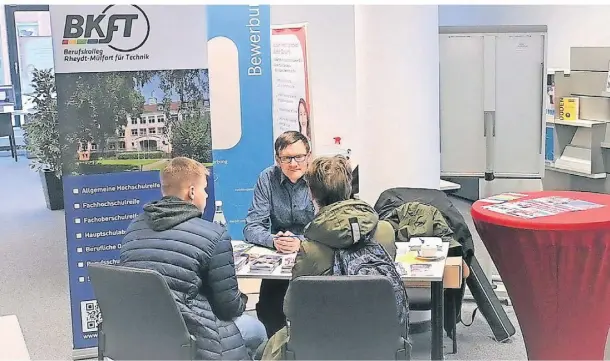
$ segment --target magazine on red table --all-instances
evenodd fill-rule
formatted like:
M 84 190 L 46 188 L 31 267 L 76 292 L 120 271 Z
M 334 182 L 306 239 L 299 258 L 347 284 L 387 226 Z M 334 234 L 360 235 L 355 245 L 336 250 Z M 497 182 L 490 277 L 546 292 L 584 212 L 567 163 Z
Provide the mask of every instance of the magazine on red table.
M 555 196 L 550 197 L 546 197 L 534 199 L 531 202 L 539 206 L 545 206 L 554 208 L 558 210 L 569 211 L 579 211 L 603 207 L 603 205 L 597 204 L 591 202 L 563 197 Z
M 504 193 L 496 195 L 483 199 L 481 199 L 481 203 L 482 202 L 497 204 L 503 203 L 525 197 L 527 196 L 524 194 L 508 192 L 509 193 Z
M 499 204 L 495 204 L 483 207 L 483 208 L 494 212 L 513 216 L 526 219 L 530 219 L 555 215 L 570 212 L 580 211 L 603 207 L 603 205 L 597 204 L 590 202 L 555 196 L 523 200 L 515 202 L 507 202 Z

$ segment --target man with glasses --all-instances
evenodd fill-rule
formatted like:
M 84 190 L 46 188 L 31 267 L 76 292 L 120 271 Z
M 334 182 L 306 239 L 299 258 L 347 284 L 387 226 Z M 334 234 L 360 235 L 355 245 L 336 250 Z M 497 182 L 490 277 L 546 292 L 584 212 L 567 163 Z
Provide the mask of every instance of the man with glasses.
M 282 253 L 296 253 L 300 248 L 301 237 L 305 226 L 314 219 L 314 206 L 310 196 L 309 190 L 303 176 L 309 164 L 310 152 L 310 146 L 307 138 L 298 131 L 288 131 L 281 134 L 275 141 L 275 154 L 276 164 L 264 170 L 260 175 L 254 190 L 254 197 L 246 218 L 244 237 L 247 242 L 274 249 Z M 259 296 L 259 301 L 256 308 L 258 318 L 265 326 L 269 337 L 286 325 L 286 320 L 283 310 L 283 301 L 289 284 L 287 280 L 267 280 L 262 280 Z

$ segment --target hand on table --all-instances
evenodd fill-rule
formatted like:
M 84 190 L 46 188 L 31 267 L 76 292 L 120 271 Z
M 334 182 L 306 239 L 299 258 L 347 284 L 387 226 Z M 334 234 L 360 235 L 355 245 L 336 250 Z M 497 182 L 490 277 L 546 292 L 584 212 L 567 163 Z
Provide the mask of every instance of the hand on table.
M 278 232 L 274 239 L 274 245 L 277 251 L 281 253 L 295 253 L 299 251 L 300 245 L 300 239 L 294 236 L 294 234 L 288 231 L 284 232 Z

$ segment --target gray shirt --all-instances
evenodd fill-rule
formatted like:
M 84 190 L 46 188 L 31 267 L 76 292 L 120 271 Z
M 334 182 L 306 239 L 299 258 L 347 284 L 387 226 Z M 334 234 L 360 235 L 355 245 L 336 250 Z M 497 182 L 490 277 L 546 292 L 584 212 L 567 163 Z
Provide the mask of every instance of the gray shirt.
M 280 168 L 274 165 L 261 172 L 254 190 L 253 202 L 247 214 L 244 232 L 244 237 L 247 242 L 267 247 L 273 248 L 273 235 L 281 231 L 289 231 L 296 235 L 302 235 L 305 226 L 314 219 L 314 206 L 306 183 L 302 178 L 294 184 L 284 175 Z

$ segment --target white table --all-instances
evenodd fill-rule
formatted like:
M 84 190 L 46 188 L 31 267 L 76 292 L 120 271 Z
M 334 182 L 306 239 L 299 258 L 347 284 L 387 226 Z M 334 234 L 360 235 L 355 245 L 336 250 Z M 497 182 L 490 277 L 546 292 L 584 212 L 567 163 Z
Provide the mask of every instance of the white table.
M 440 179 L 440 190 L 445 191 L 455 190 L 459 190 L 461 187 L 461 185 Z
M 30 361 L 30 357 L 26 345 L 17 317 L 14 315 L 9 315 L 0 317 L 0 360 Z
M 443 282 L 444 271 L 449 248 L 449 242 L 442 242 L 442 249 L 438 254 L 443 256 L 439 260 L 430 262 L 422 261 L 418 261 L 415 263 L 423 263 L 432 264 L 430 272 L 426 275 L 422 275 L 414 276 L 410 274 L 410 269 L 409 264 L 405 264 L 405 269 L 408 273 L 402 276 L 403 281 L 420 282 L 430 282 L 431 288 L 431 311 L 432 315 L 431 324 L 431 360 L 441 360 L 444 358 L 443 351 L 443 319 L 444 315 L 443 308 L 444 291 Z M 282 272 L 280 265 L 273 272 L 267 273 L 250 273 L 248 263 L 240 268 L 236 273 L 238 278 L 260 279 L 277 279 L 290 280 L 292 277 L 291 273 Z M 246 251 L 250 254 L 278 254 L 277 252 L 263 247 L 255 246 Z M 397 254 L 400 255 L 409 252 L 409 244 L 405 242 L 396 242 Z M 245 243 L 242 241 L 232 241 L 233 246 Z
M 407 270 L 407 274 L 402 276 L 403 281 L 420 282 L 442 282 L 443 278 L 447 254 L 448 254 L 449 244 L 447 241 L 442 244 L 442 250 L 438 252 L 443 257 L 436 261 L 422 261 L 416 263 L 424 263 L 432 265 L 429 275 L 420 275 L 414 276 L 410 274 L 409 264 L 405 264 L 405 270 Z M 236 272 L 237 278 L 270 279 L 277 279 L 290 280 L 292 277 L 291 273 L 282 272 L 281 267 L 277 267 L 273 272 L 267 273 L 250 273 L 249 264 L 246 264 Z M 276 255 L 285 256 L 274 251 L 263 247 L 255 246 L 246 251 L 250 254 L 263 255 Z M 403 254 L 409 251 L 409 243 L 401 242 L 396 243 L 397 249 L 397 254 Z M 242 241 L 232 241 L 233 246 L 245 243 Z

